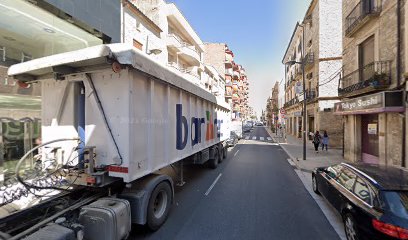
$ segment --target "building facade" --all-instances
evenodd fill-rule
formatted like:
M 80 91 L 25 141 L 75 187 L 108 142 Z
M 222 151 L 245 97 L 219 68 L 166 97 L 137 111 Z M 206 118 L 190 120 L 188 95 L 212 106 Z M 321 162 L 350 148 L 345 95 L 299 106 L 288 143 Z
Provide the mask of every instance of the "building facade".
M 284 105 L 286 122 L 286 129 L 287 133 L 298 137 L 302 137 L 302 132 L 312 133 L 318 130 L 322 132 L 326 130 L 330 137 L 330 147 L 342 147 L 343 136 L 342 121 L 334 115 L 334 103 L 338 102 L 337 82 L 332 78 L 340 73 L 342 65 L 342 27 L 341 22 L 342 10 L 341 1 L 335 0 L 321 1 L 317 0 L 313 0 L 310 5 L 301 24 L 297 23 L 290 41 L 282 61 L 285 66 L 285 101 Z M 303 112 L 303 101 L 307 101 L 306 113 Z M 303 124 L 303 114 L 307 115 L 307 121 Z M 305 93 L 303 93 L 303 76 L 305 79 Z M 304 66 L 304 74 L 302 70 L 302 63 Z
M 223 72 L 225 81 L 225 101 L 230 104 L 232 111 L 232 120 L 243 120 L 249 118 L 249 82 L 244 68 L 234 62 L 234 54 L 225 43 L 205 43 L 205 50 L 204 63 L 213 66 L 219 72 Z
M 343 73 L 339 82 L 339 95 L 343 100 L 335 106 L 336 115 L 343 116 L 344 126 L 344 156 L 346 160 L 354 162 L 362 162 L 401 166 L 406 166 L 406 122 L 404 96 L 406 91 L 404 86 L 407 68 L 406 63 L 407 32 L 403 30 L 407 21 L 406 11 L 407 7 L 406 1 L 356 0 L 343 0 Z
M 14 173 L 14 166 L 21 157 L 36 144 L 36 139 L 41 138 L 41 90 L 38 84 L 23 84 L 7 76 L 7 69 L 11 65 L 33 59 L 101 44 L 109 42 L 119 36 L 116 32 L 120 27 L 120 2 L 104 1 L 85 2 L 80 0 L 56 1 L 45 1 L 5 0 L 0 3 L 0 51 L 0 182 Z M 96 16 L 117 17 L 117 21 L 103 21 Z M 97 14 L 92 20 L 87 13 L 90 9 Z M 107 34 L 101 33 L 105 30 Z M 60 9 L 67 9 L 66 12 Z

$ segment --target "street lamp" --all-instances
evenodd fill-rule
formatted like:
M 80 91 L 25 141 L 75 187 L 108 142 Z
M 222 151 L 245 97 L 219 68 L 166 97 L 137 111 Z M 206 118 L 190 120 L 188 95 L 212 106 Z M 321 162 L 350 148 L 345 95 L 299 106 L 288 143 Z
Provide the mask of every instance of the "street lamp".
M 306 98 L 305 79 L 305 65 L 306 61 L 305 56 L 304 42 L 305 34 L 304 23 L 300 25 L 298 26 L 302 27 L 302 47 L 301 58 L 301 62 L 297 62 L 296 60 L 292 60 L 285 63 L 285 65 L 288 64 L 288 65 L 301 64 L 302 70 L 303 90 L 303 160 L 306 160 L 306 120 L 307 122 L 306 113 L 307 115 L 306 108 Z

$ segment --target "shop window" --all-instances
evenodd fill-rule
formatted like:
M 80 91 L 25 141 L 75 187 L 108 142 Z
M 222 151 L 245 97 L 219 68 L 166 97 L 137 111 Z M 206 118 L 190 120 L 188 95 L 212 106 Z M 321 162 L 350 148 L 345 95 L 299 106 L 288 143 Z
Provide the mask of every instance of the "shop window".
M 4 171 L 4 175 L 6 179 L 7 179 L 15 174 L 15 168 L 17 163 L 24 154 L 30 150 L 40 142 L 41 130 L 41 123 L 39 119 L 33 119 L 25 118 L 24 121 L 7 119 L 6 121 L 1 122 L 0 143 L 0 154 L 1 152 L 0 160 L 3 160 Z M 23 167 L 31 167 L 33 164 L 32 159 L 34 158 L 29 158 L 29 162 L 28 160 Z

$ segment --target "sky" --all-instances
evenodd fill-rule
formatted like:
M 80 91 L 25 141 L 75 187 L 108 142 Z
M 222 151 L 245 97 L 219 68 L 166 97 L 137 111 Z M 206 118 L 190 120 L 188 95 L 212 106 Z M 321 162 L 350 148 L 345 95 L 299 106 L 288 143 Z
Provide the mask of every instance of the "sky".
M 226 43 L 234 53 L 234 61 L 244 67 L 248 76 L 250 83 L 249 103 L 260 117 L 261 110 L 266 108 L 266 100 L 271 94 L 271 90 L 276 81 L 281 81 L 284 77 L 284 67 L 281 62 L 297 21 L 302 20 L 311 0 L 200 0 L 172 0 L 183 14 L 200 37 L 203 42 L 219 42 Z

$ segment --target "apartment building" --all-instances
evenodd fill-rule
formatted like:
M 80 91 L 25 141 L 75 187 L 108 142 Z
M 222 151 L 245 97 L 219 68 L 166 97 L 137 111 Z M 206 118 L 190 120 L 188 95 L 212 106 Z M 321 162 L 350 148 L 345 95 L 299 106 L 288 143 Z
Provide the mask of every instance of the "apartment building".
M 228 47 L 225 43 L 205 43 L 205 50 L 204 63 L 211 65 L 219 72 L 225 73 L 224 77 L 225 81 L 225 101 L 229 103 L 232 109 L 232 119 L 245 119 L 249 116 L 248 112 L 249 88 L 249 84 L 247 76 L 244 68 L 240 65 L 234 62 L 234 54 Z
M 279 110 L 278 106 L 279 94 L 279 83 L 276 81 L 271 91 L 271 95 L 267 100 L 266 111 L 265 111 L 267 126 L 274 127 L 276 127 L 278 123 L 279 117 Z
M 304 130 L 308 133 L 327 130 L 330 137 L 330 147 L 342 147 L 343 133 L 341 120 L 333 114 L 334 103 L 338 102 L 337 82 L 332 78 L 340 72 L 342 64 L 342 48 L 341 1 L 335 0 L 329 0 L 325 1 L 317 0 L 313 0 L 310 5 L 306 13 L 302 23 L 297 23 L 290 41 L 282 61 L 285 66 L 285 100 L 284 107 L 286 114 L 286 132 L 300 138 Z M 306 112 L 303 112 L 303 101 L 306 101 Z M 303 76 L 305 79 L 305 92 L 303 92 Z M 306 114 L 306 123 L 303 122 L 303 114 Z M 302 63 L 304 66 L 304 74 L 302 70 Z
M 343 73 L 339 81 L 338 91 L 342 101 L 335 106 L 335 113 L 344 119 L 344 156 L 346 160 L 354 162 L 380 163 L 389 165 L 406 166 L 406 147 L 404 143 L 406 136 L 405 105 L 403 100 L 405 79 L 407 69 L 407 32 L 403 30 L 408 20 L 406 14 L 407 6 L 406 1 L 364 0 L 343 0 Z

